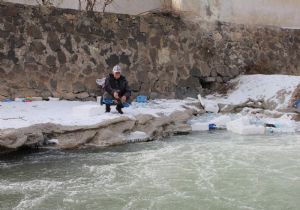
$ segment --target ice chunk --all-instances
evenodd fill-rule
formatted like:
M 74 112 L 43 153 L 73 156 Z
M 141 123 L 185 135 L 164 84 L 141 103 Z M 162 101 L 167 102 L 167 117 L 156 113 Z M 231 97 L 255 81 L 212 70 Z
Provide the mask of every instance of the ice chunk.
M 206 112 L 217 113 L 219 112 L 219 107 L 217 103 L 215 101 L 203 99 L 199 93 L 198 98 L 198 99 L 200 103 L 204 108 Z
M 250 119 L 247 117 L 242 117 L 238 119 L 230 122 L 229 122 L 226 124 L 227 130 L 231 131 L 231 132 L 243 135 L 260 135 L 265 134 L 265 127 L 262 125 L 254 125 L 250 124 Z
M 127 142 L 131 142 L 146 141 L 150 138 L 149 135 L 148 135 L 144 132 L 138 131 L 134 131 L 136 132 L 133 132 L 126 136 L 125 139 Z
M 200 123 L 195 123 L 191 125 L 192 129 L 192 131 L 208 131 L 209 129 L 209 123 L 204 123 L 198 122 Z
M 51 145 L 59 144 L 59 140 L 57 139 L 51 139 L 47 141 L 47 144 L 53 144 Z
M 216 118 L 212 120 L 212 123 L 217 124 L 215 125 L 219 128 L 226 128 L 226 124 L 231 121 L 231 117 L 227 115 L 223 115 L 221 116 Z

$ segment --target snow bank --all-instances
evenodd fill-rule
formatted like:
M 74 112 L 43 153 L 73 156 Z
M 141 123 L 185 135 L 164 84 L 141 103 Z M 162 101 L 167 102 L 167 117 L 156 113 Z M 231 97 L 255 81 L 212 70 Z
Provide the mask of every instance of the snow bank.
M 232 84 L 236 84 L 235 88 L 228 93 L 227 95 L 223 96 L 217 94 L 208 96 L 207 99 L 211 100 L 218 103 L 227 104 L 231 104 L 236 105 L 244 102 L 250 98 L 256 100 L 260 100 L 262 99 L 269 103 L 273 103 L 275 109 L 282 109 L 287 108 L 292 95 L 296 88 L 300 83 L 300 76 L 278 75 L 243 75 L 229 82 Z
M 95 102 L 62 101 L 37 101 L 28 103 L 20 102 L 0 102 L 0 129 L 29 127 L 29 126 L 37 124 L 50 123 L 68 126 L 80 125 L 80 126 L 97 124 L 106 120 L 114 119 L 120 117 L 116 110 L 113 107 L 111 113 L 105 113 L 105 107 L 99 105 Z M 142 114 L 147 114 L 155 116 L 164 115 L 168 116 L 175 111 L 184 111 L 183 105 L 192 102 L 196 102 L 196 100 L 188 99 L 190 100 L 155 100 L 141 107 L 134 103 L 128 108 L 123 109 L 126 114 L 122 115 L 132 118 L 137 115 Z

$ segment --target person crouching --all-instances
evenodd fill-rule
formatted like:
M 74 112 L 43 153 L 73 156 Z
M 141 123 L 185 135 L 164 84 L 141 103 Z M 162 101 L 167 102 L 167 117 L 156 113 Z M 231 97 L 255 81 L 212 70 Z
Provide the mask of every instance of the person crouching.
M 123 104 L 130 100 L 131 92 L 129 88 L 128 83 L 126 79 L 123 75 L 121 75 L 122 71 L 120 66 L 116 65 L 113 69 L 112 74 L 109 74 L 105 81 L 104 88 L 105 91 L 103 97 L 104 101 L 107 100 L 112 100 L 113 104 L 116 105 L 116 110 L 121 114 L 123 114 L 122 108 L 124 108 Z M 111 110 L 111 104 L 105 104 L 106 106 L 106 112 L 110 112 Z

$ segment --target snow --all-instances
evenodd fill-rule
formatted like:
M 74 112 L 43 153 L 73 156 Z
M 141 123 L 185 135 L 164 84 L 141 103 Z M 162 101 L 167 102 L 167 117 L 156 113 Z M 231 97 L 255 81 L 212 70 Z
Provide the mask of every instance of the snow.
M 218 103 L 227 104 L 239 104 L 244 102 L 250 98 L 256 100 L 263 99 L 269 102 L 274 102 L 276 105 L 276 109 L 280 109 L 287 108 L 293 92 L 300 83 L 300 76 L 278 75 L 262 75 L 258 74 L 256 75 L 243 75 L 229 82 L 233 84 L 237 84 L 235 89 L 231 91 L 225 96 L 217 95 L 218 94 L 208 96 L 207 99 Z
M 205 110 L 206 112 L 217 113 L 219 112 L 219 107 L 217 102 L 210 100 L 209 100 L 202 98 L 202 97 L 199 93 L 198 97 L 198 101 L 199 100 L 201 105 Z
M 146 140 L 150 138 L 149 135 L 148 135 L 144 132 L 138 131 L 134 131 L 136 132 L 133 132 L 126 136 L 125 139 L 128 142 L 135 142 L 142 141 Z
M 36 101 L 32 102 L 0 102 L 0 129 L 27 127 L 36 124 L 47 123 L 51 123 L 69 126 L 75 126 L 92 125 L 103 122 L 103 121 L 117 118 L 121 116 L 117 112 L 113 107 L 111 113 L 105 113 L 105 106 L 101 106 L 94 102 L 64 101 Z M 177 110 L 182 111 L 185 109 L 181 106 L 193 100 L 156 100 L 144 105 L 141 107 L 134 103 L 128 108 L 123 109 L 125 113 L 123 116 L 133 117 L 139 114 L 147 114 L 155 116 L 159 116 L 161 114 L 168 115 Z
M 265 134 L 265 127 L 261 125 L 259 125 L 251 124 L 250 121 L 249 117 L 241 117 L 241 118 L 228 122 L 226 126 L 227 128 L 227 130 L 231 131 L 231 132 L 243 135 L 260 135 Z
M 295 89 L 300 83 L 300 76 L 274 75 L 244 75 L 230 81 L 231 84 L 236 84 L 235 89 L 230 91 L 227 95 L 223 96 L 215 94 L 202 99 L 200 95 L 198 100 L 189 98 L 185 100 L 155 100 L 142 104 L 134 103 L 128 108 L 124 108 L 125 115 L 121 115 L 132 118 L 140 114 L 147 114 L 155 116 L 168 115 L 176 111 L 184 111 L 186 107 L 191 107 L 190 103 L 200 102 L 210 114 L 203 115 L 190 121 L 193 131 L 208 131 L 210 124 L 215 124 L 218 129 L 226 129 L 235 133 L 244 135 L 255 134 L 300 132 L 300 124 L 290 119 L 291 115 L 278 112 L 281 109 L 287 108 L 290 100 Z M 61 101 L 49 100 L 51 101 L 35 101 L 26 103 L 22 102 L 0 102 L 0 129 L 28 127 L 35 124 L 50 123 L 72 126 L 94 125 L 107 120 L 118 118 L 122 116 L 113 108 L 111 113 L 105 113 L 105 107 L 95 102 Z M 249 98 L 256 100 L 262 99 L 269 102 L 276 104 L 276 110 L 270 110 L 260 114 L 258 110 L 246 108 L 239 114 L 230 114 L 224 115 L 216 114 L 217 110 L 216 106 L 220 103 L 225 104 L 239 104 L 244 102 Z M 147 138 L 146 134 L 141 132 L 132 133 L 127 136 L 128 141 L 132 141 Z M 276 125 L 276 128 L 266 128 L 264 124 L 271 124 Z M 276 115 L 281 116 L 280 118 L 271 118 Z

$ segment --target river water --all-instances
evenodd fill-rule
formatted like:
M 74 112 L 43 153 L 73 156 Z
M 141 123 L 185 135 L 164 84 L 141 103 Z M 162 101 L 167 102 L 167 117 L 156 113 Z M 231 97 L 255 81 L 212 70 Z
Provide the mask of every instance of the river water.
M 0 209 L 34 209 L 38 210 L 49 209 L 106 209 L 111 210 L 118 209 L 181 209 L 209 209 L 213 210 L 224 209 L 232 210 L 237 209 L 269 209 L 273 210 L 300 209 L 300 135 L 239 136 L 228 132 L 218 131 L 217 132 L 195 133 L 191 135 L 171 137 L 162 141 L 130 144 L 102 150 L 61 151 L 43 150 L 32 152 L 25 151 L 7 155 L 0 156 Z

